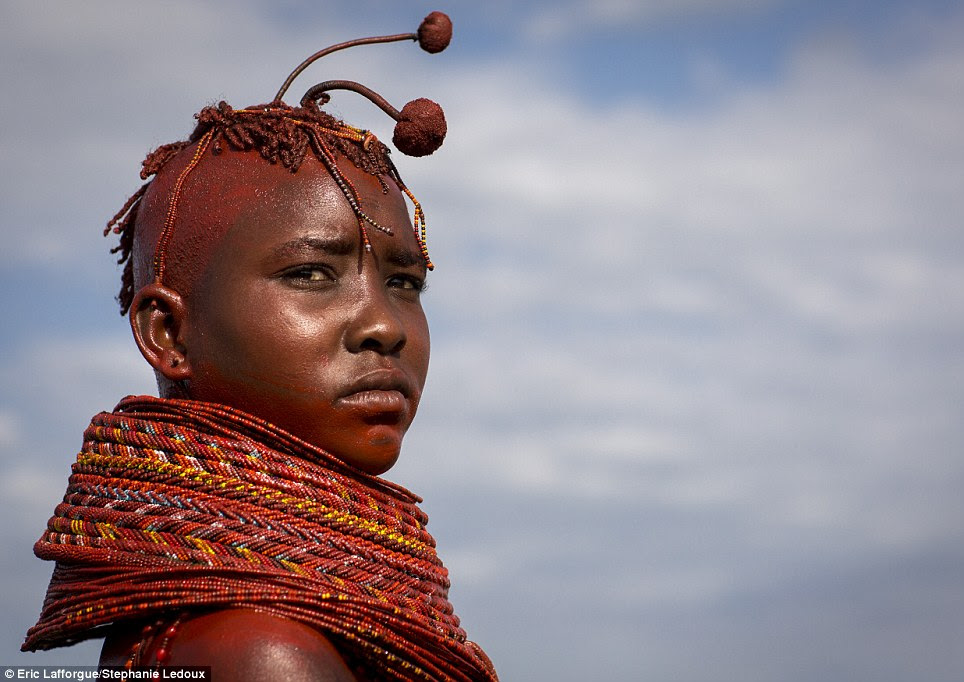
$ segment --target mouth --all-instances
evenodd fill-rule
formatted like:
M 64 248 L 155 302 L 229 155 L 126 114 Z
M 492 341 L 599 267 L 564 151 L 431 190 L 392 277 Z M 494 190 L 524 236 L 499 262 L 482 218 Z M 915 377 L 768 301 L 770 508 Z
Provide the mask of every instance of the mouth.
M 400 414 L 408 410 L 412 389 L 411 384 L 403 374 L 392 370 L 377 370 L 361 376 L 347 388 L 336 401 L 337 405 L 348 409 L 375 414 Z

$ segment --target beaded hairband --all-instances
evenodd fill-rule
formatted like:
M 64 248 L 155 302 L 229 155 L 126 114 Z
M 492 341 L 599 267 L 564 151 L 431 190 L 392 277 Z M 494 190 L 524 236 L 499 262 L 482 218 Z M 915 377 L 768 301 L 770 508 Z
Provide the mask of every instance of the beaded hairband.
M 305 112 L 320 112 L 320 107 L 330 100 L 329 90 L 350 90 L 363 95 L 396 121 L 393 142 L 397 149 L 410 156 L 428 156 L 441 146 L 446 133 L 444 113 L 438 104 L 425 98 L 414 99 L 398 111 L 374 91 L 354 81 L 330 80 L 312 86 L 301 99 L 298 110 L 281 101 L 293 81 L 307 66 L 324 56 L 343 49 L 360 45 L 408 40 L 417 41 L 423 50 L 433 54 L 444 50 L 450 42 L 453 27 L 448 16 L 440 12 L 431 12 L 421 23 L 417 32 L 357 39 L 330 46 L 308 57 L 291 72 L 270 104 L 235 110 L 223 102 L 216 107 L 208 107 L 198 115 L 199 122 L 212 124 L 200 138 L 191 160 L 181 171 L 174 184 L 163 227 L 153 256 L 154 283 L 163 284 L 168 246 L 172 235 L 183 185 L 187 178 L 197 167 L 203 155 L 212 145 L 216 153 L 220 151 L 219 136 L 231 137 L 231 125 L 258 118 L 285 119 L 296 127 L 304 129 L 315 152 L 346 198 L 357 219 L 365 250 L 372 249 L 366 225 L 391 235 L 393 231 L 367 215 L 360 205 L 357 191 L 351 182 L 339 169 L 335 153 L 323 140 L 321 133 L 358 143 L 367 154 L 377 138 L 370 132 L 341 123 L 336 127 L 325 126 L 316 121 L 306 120 Z M 405 186 L 390 159 L 385 158 L 392 176 L 401 191 L 412 201 L 414 208 L 413 230 L 427 269 L 434 267 L 428 255 L 424 212 L 412 192 Z M 123 233 L 125 215 L 146 189 L 146 184 L 109 224 L 105 232 Z

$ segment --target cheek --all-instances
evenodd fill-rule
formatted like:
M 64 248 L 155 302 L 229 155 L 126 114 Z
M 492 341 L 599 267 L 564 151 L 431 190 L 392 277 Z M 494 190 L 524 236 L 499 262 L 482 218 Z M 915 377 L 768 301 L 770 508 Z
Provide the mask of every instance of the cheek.
M 287 312 L 268 296 L 239 296 L 232 300 L 221 298 L 220 305 L 212 305 L 201 311 L 189 349 L 194 351 L 196 364 L 205 375 L 214 378 L 219 377 L 242 384 L 252 381 L 269 383 L 303 373 L 307 369 L 313 330 L 309 323 Z
M 277 326 L 254 324 L 246 331 L 233 326 L 220 335 L 216 342 L 208 344 L 206 353 L 202 360 L 192 392 L 196 398 L 228 403 L 279 424 L 291 427 L 286 420 L 297 415 L 312 414 L 328 405 L 338 386 L 341 374 L 337 362 L 332 362 L 329 354 L 311 343 L 313 339 L 293 337 L 289 331 Z
M 421 347 L 420 358 L 421 372 L 423 383 L 427 374 L 430 361 L 430 342 L 428 334 L 426 330 Z
M 421 352 L 424 356 L 424 362 L 427 367 L 430 353 L 430 330 L 427 318 L 422 308 L 420 306 L 418 315 L 416 319 L 415 333 Z
M 427 375 L 430 359 L 430 338 L 429 329 L 423 312 L 409 335 L 409 348 L 411 355 L 411 363 L 413 370 L 417 375 L 419 379 L 419 386 L 420 392 L 424 385 Z

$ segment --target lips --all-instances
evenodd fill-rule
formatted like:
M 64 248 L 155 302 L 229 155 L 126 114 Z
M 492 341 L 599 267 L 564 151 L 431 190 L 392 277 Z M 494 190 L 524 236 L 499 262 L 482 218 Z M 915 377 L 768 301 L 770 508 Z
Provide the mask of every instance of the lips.
M 407 410 L 412 392 L 411 383 L 404 374 L 391 370 L 376 370 L 360 377 L 349 386 L 336 401 L 336 406 L 373 413 L 400 413 Z

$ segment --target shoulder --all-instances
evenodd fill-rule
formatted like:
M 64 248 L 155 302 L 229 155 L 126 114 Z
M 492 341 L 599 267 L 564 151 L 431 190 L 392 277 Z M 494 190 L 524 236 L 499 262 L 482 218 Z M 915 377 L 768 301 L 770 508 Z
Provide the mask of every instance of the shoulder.
M 231 609 L 195 616 L 180 622 L 168 645 L 169 653 L 165 666 L 211 666 L 215 679 L 230 679 L 239 682 L 260 682 L 266 680 L 280 680 L 326 682 L 354 682 L 356 678 L 328 638 L 313 628 L 293 620 L 245 609 Z M 116 633 L 105 642 L 101 663 L 107 665 L 123 665 L 126 654 L 141 636 L 137 628 L 134 633 Z M 146 661 L 155 660 L 156 651 L 146 651 Z

